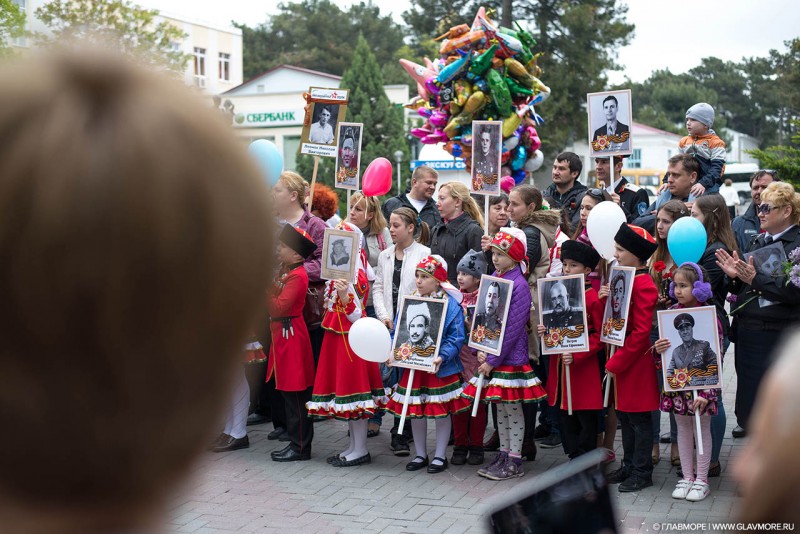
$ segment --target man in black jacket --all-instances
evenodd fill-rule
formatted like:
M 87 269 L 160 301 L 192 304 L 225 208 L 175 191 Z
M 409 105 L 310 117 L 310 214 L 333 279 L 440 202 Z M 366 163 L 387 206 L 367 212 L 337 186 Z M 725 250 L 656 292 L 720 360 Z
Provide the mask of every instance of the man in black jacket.
M 578 198 L 588 189 L 577 180 L 582 170 L 582 163 L 580 157 L 572 152 L 563 152 L 557 155 L 553 165 L 552 176 L 553 183 L 544 191 L 543 195 L 553 208 L 566 210 L 572 227 L 568 229 L 567 236 L 571 234 L 579 221 L 580 209 Z
M 623 156 L 614 156 L 613 183 L 609 169 L 609 158 L 601 157 L 595 158 L 596 176 L 604 185 L 605 189 L 615 201 L 619 200 L 618 204 L 623 210 L 630 224 L 635 219 L 647 213 L 649 202 L 648 194 L 644 189 L 630 183 L 621 175 Z
M 780 181 L 775 170 L 758 170 L 750 179 L 751 194 L 752 202 L 744 214 L 735 218 L 732 223 L 732 228 L 734 232 L 739 250 L 743 252 L 748 250 L 750 244 L 755 237 L 759 235 L 761 231 L 761 227 L 757 212 L 758 207 L 761 203 L 760 195 L 767 186 L 774 181 Z
M 387 200 L 383 203 L 382 210 L 384 216 L 388 222 L 392 212 L 401 207 L 407 207 L 416 211 L 422 221 L 426 222 L 431 229 L 441 222 L 442 220 L 433 198 L 438 179 L 438 172 L 427 166 L 420 166 L 415 169 L 412 175 L 411 186 L 409 193 L 400 194 Z M 430 243 L 422 243 L 426 246 Z

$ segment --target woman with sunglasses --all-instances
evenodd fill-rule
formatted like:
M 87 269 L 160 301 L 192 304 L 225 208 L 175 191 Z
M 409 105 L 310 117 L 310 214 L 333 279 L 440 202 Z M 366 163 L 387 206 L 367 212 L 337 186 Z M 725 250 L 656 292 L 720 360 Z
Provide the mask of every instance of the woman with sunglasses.
M 734 437 L 743 437 L 747 433 L 749 418 L 759 386 L 772 358 L 772 353 L 779 340 L 781 332 L 800 320 L 800 288 L 793 283 L 788 283 L 785 274 L 772 275 L 757 271 L 752 255 L 744 261 L 735 250 L 732 255 L 721 249 L 716 252 L 717 264 L 731 280 L 730 291 L 736 295 L 736 302 L 732 304 L 731 314 L 734 318 L 730 336 L 735 345 L 735 361 L 737 376 L 737 388 L 735 406 L 738 426 L 734 431 Z M 773 182 L 761 194 L 761 203 L 758 207 L 759 220 L 763 233 L 753 240 L 747 252 L 751 252 L 778 243 L 787 257 L 800 246 L 800 196 L 789 183 Z

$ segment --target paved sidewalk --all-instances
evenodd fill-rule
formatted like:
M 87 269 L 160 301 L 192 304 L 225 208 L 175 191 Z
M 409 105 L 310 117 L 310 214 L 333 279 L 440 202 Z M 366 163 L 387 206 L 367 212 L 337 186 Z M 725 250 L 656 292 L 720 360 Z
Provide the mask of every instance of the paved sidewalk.
M 525 463 L 526 476 L 512 481 L 497 482 L 478 477 L 474 466 L 458 466 L 436 475 L 406 472 L 404 467 L 409 458 L 396 458 L 388 449 L 390 420 L 387 416 L 382 433 L 368 441 L 373 463 L 353 468 L 335 468 L 325 464 L 325 458 L 347 447 L 346 423 L 332 421 L 316 424 L 312 461 L 285 464 L 270 461 L 269 452 L 284 447 L 286 443 L 266 440 L 266 434 L 273 429 L 271 424 L 249 427 L 251 448 L 229 453 L 209 454 L 203 458 L 183 493 L 176 498 L 169 527 L 174 532 L 253 532 L 332 533 L 336 532 L 437 533 L 487 532 L 486 514 L 490 499 L 529 481 L 539 473 L 567 461 L 561 449 L 539 449 L 536 461 Z M 728 415 L 728 428 L 721 453 L 722 477 L 710 479 L 712 494 L 700 503 L 673 500 L 670 495 L 678 478 L 669 460 L 669 445 L 662 445 L 662 458 L 653 475 L 654 487 L 632 494 L 620 494 L 612 487 L 621 532 L 654 532 L 653 523 L 670 522 L 682 523 L 726 521 L 731 519 L 737 500 L 735 483 L 730 474 L 730 458 L 736 455 L 744 440 L 732 440 L 729 432 L 735 425 L 733 402 L 735 391 L 732 350 L 728 351 L 724 373 L 724 400 Z M 429 424 L 428 447 L 432 455 L 434 437 L 433 424 Z M 615 447 L 619 459 L 622 455 L 619 431 Z M 662 432 L 668 431 L 668 418 L 662 415 Z

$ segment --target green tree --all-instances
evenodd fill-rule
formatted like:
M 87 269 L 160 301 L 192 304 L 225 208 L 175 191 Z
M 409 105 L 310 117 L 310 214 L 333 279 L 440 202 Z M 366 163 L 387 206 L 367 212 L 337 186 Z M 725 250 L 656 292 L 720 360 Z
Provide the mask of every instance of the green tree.
M 393 162 L 395 152 L 399 150 L 403 152 L 405 161 L 409 161 L 409 152 L 405 137 L 403 118 L 403 108 L 391 104 L 383 89 L 383 77 L 376 58 L 372 53 L 368 42 L 363 36 L 359 36 L 351 64 L 344 74 L 341 87 L 350 90 L 347 117 L 347 121 L 363 123 L 361 146 L 361 165 L 360 169 L 362 174 L 370 162 L 379 157 L 384 157 Z M 330 158 L 321 158 L 317 176 L 317 180 L 330 185 L 334 184 L 334 160 Z M 298 155 L 298 173 L 310 180 L 313 170 L 313 156 Z M 391 194 L 397 194 L 394 179 Z
M 245 67 L 244 78 L 249 79 L 272 67 L 282 64 L 289 64 L 341 76 L 351 63 L 358 36 L 363 35 L 369 43 L 371 50 L 377 59 L 387 83 L 406 83 L 404 73 L 395 60 L 395 52 L 403 45 L 404 31 L 389 15 L 381 16 L 379 7 L 369 2 L 354 3 L 345 11 L 331 0 L 303 0 L 299 2 L 283 3 L 279 5 L 280 12 L 254 28 L 234 23 L 238 27 L 242 29 Z
M 24 35 L 25 18 L 25 14 L 13 0 L 0 0 L 0 57 L 10 53 L 10 40 L 14 38 Z
M 781 179 L 791 182 L 796 187 L 800 187 L 800 119 L 795 119 L 791 121 L 794 132 L 789 145 L 782 145 L 770 146 L 764 149 L 759 149 L 748 152 L 758 159 L 762 168 L 767 168 L 776 170 Z
M 189 57 L 174 46 L 187 37 L 184 32 L 167 21 L 156 22 L 158 11 L 143 9 L 126 0 L 52 0 L 35 11 L 35 16 L 47 26 L 52 35 L 37 32 L 33 36 L 39 45 L 59 45 L 65 41 L 72 41 L 80 43 L 90 42 L 104 46 L 113 46 L 119 51 L 168 68 L 176 72 L 182 72 Z

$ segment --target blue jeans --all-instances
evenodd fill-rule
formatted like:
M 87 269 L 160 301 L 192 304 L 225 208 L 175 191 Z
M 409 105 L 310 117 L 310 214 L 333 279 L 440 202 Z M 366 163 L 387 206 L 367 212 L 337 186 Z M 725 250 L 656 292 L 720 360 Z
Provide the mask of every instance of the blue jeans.
M 714 464 L 718 462 L 727 422 L 727 416 L 721 396 L 718 402 L 718 410 L 717 414 L 711 417 L 711 430 L 712 442 L 711 463 Z M 723 355 L 727 353 L 727 350 L 730 344 L 730 341 L 726 335 L 723 340 Z

